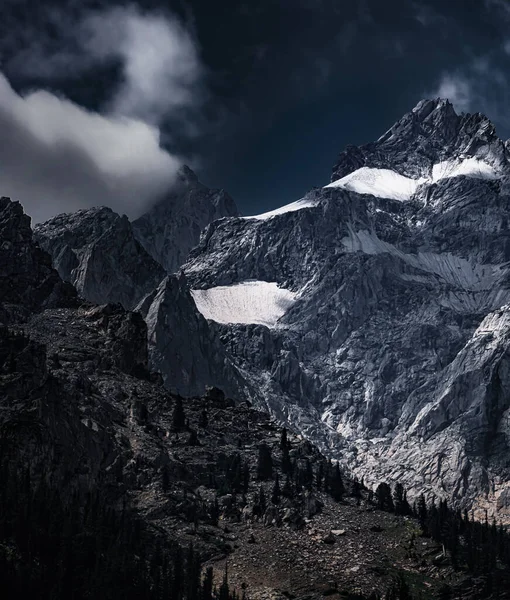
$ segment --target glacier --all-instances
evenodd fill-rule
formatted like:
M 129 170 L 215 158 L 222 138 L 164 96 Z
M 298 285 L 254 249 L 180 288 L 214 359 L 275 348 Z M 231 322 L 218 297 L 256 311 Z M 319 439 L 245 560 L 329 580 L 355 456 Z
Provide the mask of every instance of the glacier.
M 275 327 L 278 321 L 295 302 L 296 293 L 280 288 L 275 282 L 255 281 L 248 281 L 230 286 L 220 286 L 212 288 L 191 290 L 191 294 L 200 313 L 207 319 L 224 324 L 235 323 L 264 325 L 270 327 Z

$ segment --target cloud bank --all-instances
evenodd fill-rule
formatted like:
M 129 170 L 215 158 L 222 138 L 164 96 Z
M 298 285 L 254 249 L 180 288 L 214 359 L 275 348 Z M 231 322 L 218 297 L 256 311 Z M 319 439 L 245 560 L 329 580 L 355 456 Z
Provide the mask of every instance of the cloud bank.
M 135 217 L 170 189 L 182 160 L 161 147 L 159 125 L 162 119 L 182 117 L 184 121 L 200 102 L 201 66 L 193 39 L 178 21 L 167 16 L 143 14 L 130 6 L 87 15 L 76 29 L 81 52 L 38 57 L 40 63 L 46 62 L 46 74 L 64 64 L 78 71 L 109 60 L 121 62 L 122 78 L 101 114 L 92 112 L 48 91 L 39 90 L 23 95 L 16 93 L 5 76 L 0 73 L 0 129 L 2 136 L 0 147 L 0 193 L 21 201 L 27 213 L 36 221 L 42 221 L 56 214 L 99 205 L 106 205 L 118 212 Z M 34 59 L 27 62 L 33 68 L 38 67 Z
M 91 15 L 82 26 L 82 42 L 89 55 L 100 61 L 111 59 L 121 59 L 123 66 L 123 81 L 111 102 L 110 109 L 113 113 L 131 116 L 158 123 L 170 112 L 184 111 L 196 104 L 201 96 L 200 84 L 202 72 L 194 41 L 178 21 L 152 15 L 143 15 L 134 7 L 121 8 L 117 7 L 104 13 Z

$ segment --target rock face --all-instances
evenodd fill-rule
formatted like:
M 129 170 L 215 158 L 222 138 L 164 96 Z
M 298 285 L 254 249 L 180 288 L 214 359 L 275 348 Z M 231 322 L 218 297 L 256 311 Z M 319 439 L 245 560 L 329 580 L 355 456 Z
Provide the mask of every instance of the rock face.
M 184 268 L 192 289 L 216 289 L 206 297 L 229 304 L 203 313 L 236 315 L 232 294 L 217 293 L 246 281 L 273 282 L 294 296 L 273 327 L 247 322 L 218 325 L 228 350 L 254 384 L 262 390 L 273 413 L 296 428 L 368 482 L 399 480 L 413 493 L 427 492 L 466 506 L 503 508 L 510 484 L 510 388 L 508 384 L 510 340 L 510 196 L 509 146 L 498 138 L 490 121 L 480 114 L 458 116 L 446 100 L 423 101 L 376 142 L 358 148 L 350 147 L 339 156 L 330 184 L 279 210 L 253 217 L 225 219 L 211 223 Z
M 22 206 L 17 202 L 12 202 L 9 198 L 0 197 L 0 322 L 23 321 L 29 313 L 48 307 L 69 306 L 75 302 L 76 294 L 72 287 L 63 283 L 57 273 L 52 267 L 50 257 L 33 242 L 29 217 L 24 214 Z
M 134 234 L 147 252 L 170 273 L 175 273 L 185 261 L 190 250 L 198 243 L 202 230 L 212 221 L 226 217 L 236 217 L 239 213 L 233 199 L 223 190 L 210 189 L 203 185 L 192 170 L 185 166 L 179 171 L 177 184 L 171 194 L 162 200 L 144 215 L 133 222 Z
M 186 279 L 182 273 L 179 277 L 170 275 L 163 280 L 159 287 L 146 297 L 137 308 L 145 318 L 148 330 L 149 352 L 151 368 L 161 373 L 167 388 L 176 393 L 186 396 L 203 394 L 207 386 L 213 385 L 221 389 L 231 397 L 248 398 L 253 400 L 258 395 L 244 380 L 242 375 L 229 356 L 213 324 L 209 324 L 197 310 L 188 288 Z
M 56 216 L 45 223 L 36 225 L 34 235 L 42 247 L 52 256 L 54 265 L 62 279 L 73 284 L 81 296 L 92 302 L 100 303 L 119 303 L 128 309 L 133 308 L 144 296 L 155 288 L 164 277 L 165 273 L 161 266 L 150 257 L 134 237 L 132 227 L 126 216 L 120 216 L 107 207 L 99 207 Z
M 254 395 L 249 393 L 237 368 L 229 358 L 219 336 L 197 310 L 184 279 L 166 275 L 164 269 L 153 260 L 134 237 L 131 224 L 126 217 L 121 217 L 109 209 L 102 207 L 60 215 L 36 227 L 35 237 L 52 256 L 54 265 L 63 279 L 72 282 L 83 297 L 92 302 L 119 304 L 130 310 L 140 304 L 139 309 L 146 318 L 149 329 L 150 368 L 161 373 L 167 387 L 177 393 L 187 396 L 204 393 L 207 385 L 218 386 L 231 396 Z

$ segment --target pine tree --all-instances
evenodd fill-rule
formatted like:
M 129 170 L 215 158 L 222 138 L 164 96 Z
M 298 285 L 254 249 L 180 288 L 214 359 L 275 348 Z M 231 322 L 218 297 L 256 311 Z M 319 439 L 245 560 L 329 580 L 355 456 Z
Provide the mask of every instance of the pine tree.
M 277 472 L 276 474 L 272 491 L 271 500 L 272 504 L 278 505 L 280 502 L 281 492 L 279 484 L 279 477 Z
M 336 463 L 335 467 L 333 467 L 331 474 L 329 478 L 329 492 L 334 499 L 338 501 L 342 500 L 345 490 L 340 470 L 338 463 Z
M 260 485 L 260 487 L 258 497 L 258 502 L 260 506 L 261 512 L 263 514 L 264 514 L 267 508 L 267 504 L 266 497 L 264 489 L 262 485 Z
M 201 600 L 213 600 L 213 568 L 209 566 L 206 570 L 203 578 L 202 587 Z
M 395 487 L 393 494 L 393 500 L 395 512 L 398 515 L 407 515 L 411 512 L 409 504 L 407 500 L 407 495 L 402 484 L 398 482 Z
M 376 494 L 377 506 L 381 510 L 392 512 L 394 511 L 394 507 L 391 490 L 390 486 L 387 483 L 383 482 L 378 485 L 376 490 Z
M 192 429 L 189 436 L 187 444 L 190 446 L 196 446 L 200 445 L 200 444 L 196 430 Z
M 208 414 L 206 409 L 205 408 L 201 411 L 198 422 L 198 426 L 203 429 L 207 429 L 208 425 Z
M 283 473 L 286 474 L 291 474 L 292 472 L 292 465 L 290 457 L 289 449 L 288 445 L 285 445 L 282 449 L 282 462 L 281 464 Z
M 178 431 L 184 428 L 186 421 L 182 398 L 179 396 L 177 396 L 173 412 L 172 419 L 172 425 L 174 430 Z
M 316 473 L 316 486 L 318 491 L 321 491 L 324 479 L 324 465 L 322 461 L 320 461 Z
M 285 450 L 289 451 L 289 445 L 287 433 L 287 429 L 283 428 L 281 435 L 280 444 L 280 448 L 282 452 Z
M 273 462 L 270 448 L 265 444 L 261 444 L 259 447 L 258 461 L 257 464 L 257 479 L 262 480 L 271 479 L 273 475 Z

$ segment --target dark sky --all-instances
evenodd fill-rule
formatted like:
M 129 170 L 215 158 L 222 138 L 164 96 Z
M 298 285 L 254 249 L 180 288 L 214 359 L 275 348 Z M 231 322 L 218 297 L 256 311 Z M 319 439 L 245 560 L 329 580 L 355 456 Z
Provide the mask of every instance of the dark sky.
M 196 79 L 187 83 L 192 97 L 175 110 L 151 109 L 150 114 L 161 131 L 161 138 L 170 153 L 192 163 L 206 184 L 227 189 L 245 214 L 263 211 L 297 199 L 313 186 L 327 184 L 337 154 L 347 145 L 373 141 L 423 97 L 448 95 L 459 111 L 484 112 L 495 122 L 501 138 L 510 136 L 510 4 L 504 0 L 260 0 L 241 1 L 227 0 L 140 0 L 128 6 L 139 14 L 179 20 L 192 39 L 199 64 Z M 122 61 L 112 48 L 104 50 L 104 39 L 86 44 L 86 60 L 83 41 L 75 32 L 90 13 L 100 14 L 113 6 L 128 7 L 125 3 L 95 1 L 53 0 L 37 6 L 31 1 L 3 0 L 0 33 L 0 68 L 16 92 L 24 95 L 30 90 L 45 89 L 90 110 L 104 114 L 123 81 Z M 149 112 L 142 114 L 138 108 L 130 113 L 144 118 Z M 172 94 L 162 85 L 163 107 L 165 93 Z

